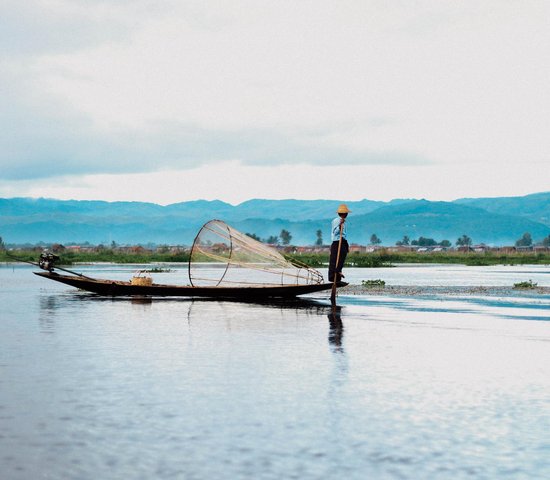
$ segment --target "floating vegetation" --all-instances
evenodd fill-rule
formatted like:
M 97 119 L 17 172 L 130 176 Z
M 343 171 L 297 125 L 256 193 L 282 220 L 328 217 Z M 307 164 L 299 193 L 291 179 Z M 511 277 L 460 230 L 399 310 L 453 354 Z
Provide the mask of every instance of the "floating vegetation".
M 143 272 L 148 273 L 168 273 L 173 271 L 172 269 L 166 268 L 156 267 L 154 267 L 150 269 L 143 270 Z
M 385 287 L 386 282 L 380 279 L 375 279 L 377 280 L 364 280 L 362 281 L 362 285 L 363 287 L 372 288 L 381 288 Z
M 533 282 L 531 281 L 533 280 L 527 280 L 529 281 L 525 281 L 517 283 L 514 284 L 514 288 L 517 289 L 531 289 L 536 288 L 538 284 Z

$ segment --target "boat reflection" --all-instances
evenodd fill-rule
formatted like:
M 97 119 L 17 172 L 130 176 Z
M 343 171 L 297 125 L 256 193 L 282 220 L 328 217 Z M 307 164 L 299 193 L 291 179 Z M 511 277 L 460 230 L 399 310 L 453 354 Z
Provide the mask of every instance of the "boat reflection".
M 39 312 L 39 316 L 40 332 L 50 334 L 55 331 L 55 318 L 60 302 L 58 296 L 53 295 L 49 295 L 44 297 L 40 297 L 39 302 L 40 307 Z
M 144 296 L 104 296 L 82 291 L 78 291 L 71 295 L 67 295 L 64 300 L 72 301 L 93 302 L 128 302 L 138 304 L 147 304 L 160 302 L 198 304 L 219 303 L 238 304 L 257 305 L 272 308 L 319 311 L 316 312 L 321 314 L 331 307 L 328 298 L 312 297 L 278 298 L 256 299 L 234 299 L 218 298 L 168 297 Z
M 172 314 L 179 310 L 179 315 L 186 319 L 189 325 L 194 321 L 204 320 L 205 315 L 216 318 L 225 318 L 229 329 L 237 317 L 238 305 L 248 308 L 279 310 L 282 317 L 287 318 L 290 311 L 294 311 L 301 317 L 310 320 L 329 319 L 328 338 L 329 346 L 334 353 L 344 353 L 343 344 L 344 327 L 342 319 L 343 307 L 325 297 L 297 297 L 290 299 L 240 300 L 234 300 L 207 298 L 150 297 L 146 296 L 135 297 L 109 297 L 83 292 L 72 293 L 67 295 L 50 295 L 41 299 L 41 317 L 48 317 L 54 314 L 56 310 L 78 303 L 86 303 L 95 304 L 102 303 L 119 304 L 128 303 L 144 312 L 155 305 L 162 308 L 170 306 Z
M 144 296 L 135 296 L 131 298 L 131 304 L 134 305 L 151 305 L 153 301 L 154 300 L 150 297 Z

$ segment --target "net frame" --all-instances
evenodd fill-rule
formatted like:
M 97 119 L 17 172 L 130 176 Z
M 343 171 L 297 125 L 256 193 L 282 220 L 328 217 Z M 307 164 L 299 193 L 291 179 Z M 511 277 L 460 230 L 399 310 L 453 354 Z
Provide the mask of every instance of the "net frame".
M 212 286 L 216 287 L 231 286 L 279 286 L 314 285 L 323 283 L 323 277 L 320 272 L 296 260 L 287 259 L 275 249 L 256 240 L 230 226 L 221 220 L 214 219 L 204 224 L 196 235 L 191 249 L 188 267 L 189 279 L 192 286 Z M 209 262 L 225 265 L 223 272 L 218 278 L 202 278 L 196 274 L 194 266 L 200 262 L 197 258 L 207 258 Z M 234 280 L 227 278 L 229 272 L 236 268 L 239 269 L 244 268 L 261 274 L 262 278 L 255 281 Z M 210 235 L 221 240 L 220 245 L 227 245 L 228 249 L 223 252 L 225 256 L 215 251 L 211 242 L 203 244 L 204 237 Z M 255 261 L 244 261 L 248 256 Z

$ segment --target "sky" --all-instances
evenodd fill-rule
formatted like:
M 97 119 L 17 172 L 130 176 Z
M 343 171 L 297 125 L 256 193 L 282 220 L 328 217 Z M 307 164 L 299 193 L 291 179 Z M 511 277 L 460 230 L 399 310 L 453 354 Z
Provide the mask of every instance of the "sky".
M 219 199 L 235 204 L 251 198 L 281 198 L 346 200 L 408 198 L 447 200 L 465 197 L 522 195 L 550 190 L 550 2 L 545 0 L 429 1 L 331 1 L 31 0 L 2 0 L 0 10 L 0 197 L 37 197 L 148 201 L 164 204 L 197 199 Z

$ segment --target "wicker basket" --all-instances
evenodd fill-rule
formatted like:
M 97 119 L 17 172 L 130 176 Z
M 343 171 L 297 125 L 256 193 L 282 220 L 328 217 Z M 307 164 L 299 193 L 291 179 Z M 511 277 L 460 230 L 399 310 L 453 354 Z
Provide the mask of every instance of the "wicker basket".
M 131 283 L 132 285 L 145 286 L 151 286 L 153 282 L 151 277 L 135 276 L 131 279 Z

